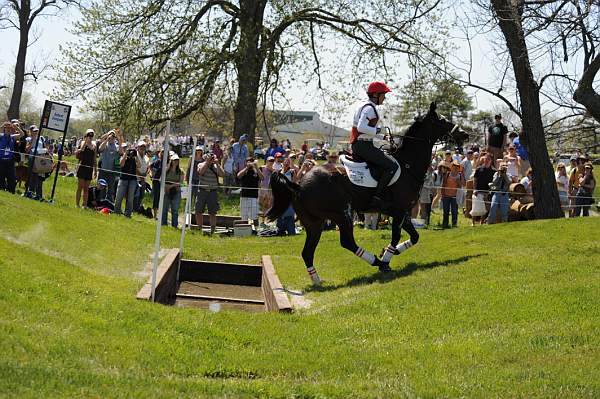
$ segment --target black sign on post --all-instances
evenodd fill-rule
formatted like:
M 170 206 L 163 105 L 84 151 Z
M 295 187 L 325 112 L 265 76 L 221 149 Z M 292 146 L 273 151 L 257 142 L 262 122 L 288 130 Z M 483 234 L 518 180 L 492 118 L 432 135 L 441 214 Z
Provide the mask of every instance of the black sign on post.
M 58 161 L 55 168 L 55 173 L 51 195 L 50 202 L 53 202 L 59 169 L 61 164 L 64 151 L 65 140 L 72 106 L 46 100 L 42 114 L 39 135 L 40 135 L 43 128 L 61 132 L 63 133 L 61 144 L 58 150 Z

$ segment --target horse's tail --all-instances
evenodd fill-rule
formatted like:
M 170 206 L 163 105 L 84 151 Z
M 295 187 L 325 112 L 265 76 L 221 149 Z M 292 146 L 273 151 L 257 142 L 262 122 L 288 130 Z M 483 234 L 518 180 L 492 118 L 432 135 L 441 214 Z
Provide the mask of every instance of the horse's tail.
M 277 173 L 272 173 L 270 181 L 270 185 L 272 190 L 273 200 L 272 206 L 267 212 L 266 217 L 271 221 L 275 220 L 283 214 L 287 210 L 295 196 L 299 193 L 300 187 L 299 185 L 288 180 L 283 174 Z

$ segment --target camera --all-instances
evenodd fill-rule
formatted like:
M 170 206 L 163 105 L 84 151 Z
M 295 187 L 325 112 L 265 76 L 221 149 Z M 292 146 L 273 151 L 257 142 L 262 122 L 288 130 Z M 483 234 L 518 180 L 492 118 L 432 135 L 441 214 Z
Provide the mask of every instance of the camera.
M 128 148 L 127 153 L 126 152 L 128 158 L 132 158 L 136 157 L 136 150 L 134 149 L 129 149 Z

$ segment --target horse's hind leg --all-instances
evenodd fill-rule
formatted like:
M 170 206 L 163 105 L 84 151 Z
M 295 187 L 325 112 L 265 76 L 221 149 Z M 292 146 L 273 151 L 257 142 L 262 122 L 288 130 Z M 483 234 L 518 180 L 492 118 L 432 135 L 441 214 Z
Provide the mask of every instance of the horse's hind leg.
M 381 268 L 389 268 L 374 255 L 365 249 L 358 246 L 354 238 L 352 220 L 347 214 L 334 220 L 334 222 L 338 225 L 340 234 L 340 242 L 342 247 L 350 251 L 371 265 L 379 267 L 383 271 L 387 271 Z
M 313 264 L 315 251 L 320 239 L 323 227 L 322 221 L 316 221 L 309 224 L 304 225 L 306 232 L 306 238 L 302 254 L 302 256 L 313 284 L 320 285 L 321 281 L 319 276 Z

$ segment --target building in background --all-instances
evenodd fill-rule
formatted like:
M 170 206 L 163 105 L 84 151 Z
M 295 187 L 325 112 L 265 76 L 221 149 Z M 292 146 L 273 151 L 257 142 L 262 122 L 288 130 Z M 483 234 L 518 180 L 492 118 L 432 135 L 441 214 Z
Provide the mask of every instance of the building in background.
M 348 140 L 349 134 L 349 130 L 321 121 L 319 113 L 312 111 L 274 111 L 273 116 L 273 126 L 270 132 L 271 137 L 276 138 L 280 140 L 287 139 L 295 146 L 299 146 L 306 140 L 311 139 L 329 143 L 336 146 L 340 141 L 344 141 Z

